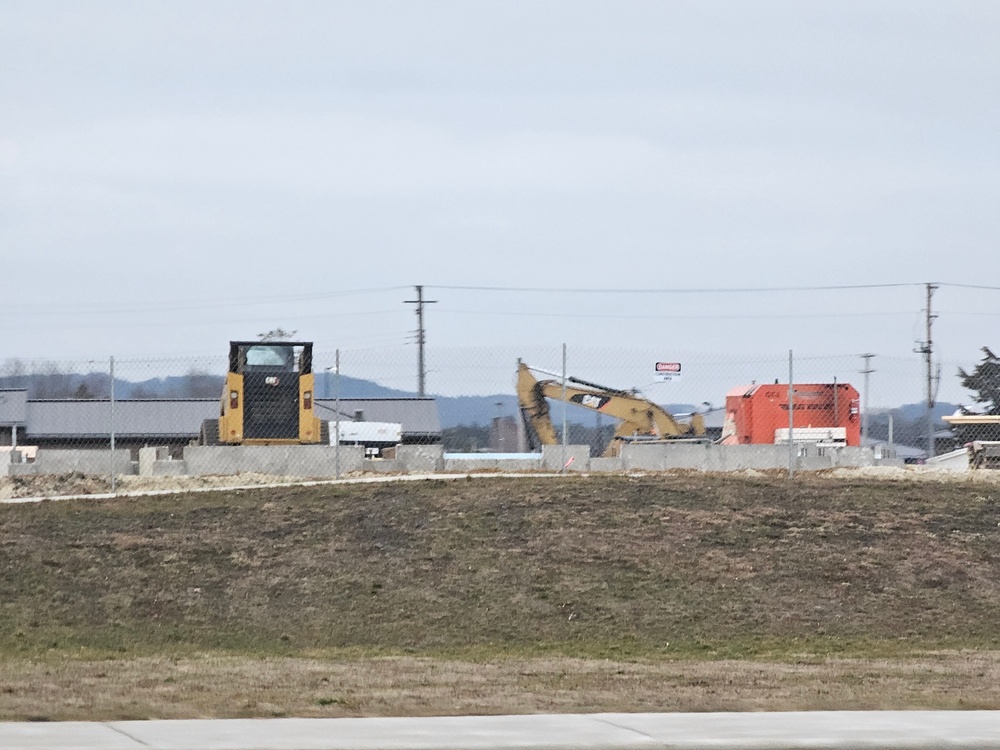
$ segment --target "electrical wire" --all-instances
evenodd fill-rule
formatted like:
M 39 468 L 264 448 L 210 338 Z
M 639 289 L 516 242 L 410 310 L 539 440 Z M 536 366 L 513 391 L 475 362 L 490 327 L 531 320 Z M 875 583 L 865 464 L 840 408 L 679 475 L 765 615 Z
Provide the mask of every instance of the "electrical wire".
M 974 284 L 956 283 L 941 282 L 936 284 L 938 287 L 948 287 L 996 291 L 1000 291 L 1000 286 L 978 285 Z
M 211 302 L 201 301 L 197 302 L 157 303 L 146 305 L 111 307 L 74 304 L 56 305 L 35 303 L 37 307 L 29 310 L 20 304 L 0 304 L 0 311 L 9 310 L 16 310 L 19 316 L 28 315 L 91 314 L 95 315 L 150 312 L 154 313 L 253 306 L 257 307 L 265 305 L 327 300 L 360 295 L 406 290 L 410 288 L 406 286 L 363 289 L 304 294 L 286 295 Z
M 842 312 L 838 313 L 776 314 L 755 315 L 751 314 L 717 315 L 626 315 L 604 314 L 554 313 L 539 313 L 485 310 L 459 310 L 444 308 L 435 311 L 436 314 L 487 315 L 491 317 L 505 316 L 563 318 L 623 319 L 640 320 L 723 320 L 768 319 L 835 318 L 906 316 L 912 315 L 912 311 Z
M 926 284 L 915 282 L 839 285 L 764 287 L 722 288 L 664 288 L 626 289 L 592 288 L 505 287 L 495 286 L 460 286 L 438 285 L 425 287 L 431 289 L 467 291 L 492 292 L 544 293 L 631 294 L 692 294 L 737 293 L 758 293 L 828 291 L 895 288 L 910 287 L 922 287 Z
M 179 320 L 158 320 L 140 323 L 142 327 L 201 328 L 214 325 L 274 323 L 274 316 L 269 317 L 213 318 L 189 321 Z M 341 313 L 329 312 L 307 315 L 288 315 L 287 311 L 281 314 L 292 321 L 317 320 L 356 317 L 369 317 L 398 314 L 399 310 L 382 310 L 378 311 L 356 311 Z M 119 320 L 100 324 L 76 321 L 59 324 L 60 329 L 116 328 L 135 327 L 137 324 L 133 318 L 128 320 Z M 0 323 L 0 330 L 49 329 L 54 323 L 33 322 L 35 323 Z

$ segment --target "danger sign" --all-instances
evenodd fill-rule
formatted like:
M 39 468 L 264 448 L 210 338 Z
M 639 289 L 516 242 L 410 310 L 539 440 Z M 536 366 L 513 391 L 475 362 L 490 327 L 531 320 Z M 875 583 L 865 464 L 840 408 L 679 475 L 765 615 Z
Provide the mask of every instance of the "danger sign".
M 657 362 L 655 366 L 655 376 L 657 380 L 665 381 L 676 380 L 680 378 L 682 368 L 681 363 L 675 362 Z

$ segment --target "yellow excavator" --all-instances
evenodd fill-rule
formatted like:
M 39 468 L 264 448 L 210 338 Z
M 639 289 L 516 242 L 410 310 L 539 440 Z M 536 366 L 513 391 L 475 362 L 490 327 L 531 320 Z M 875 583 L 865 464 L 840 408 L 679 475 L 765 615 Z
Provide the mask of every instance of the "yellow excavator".
M 561 400 L 596 411 L 621 421 L 605 452 L 605 456 L 620 456 L 623 443 L 636 440 L 666 440 L 699 438 L 705 435 L 704 418 L 699 414 L 692 414 L 690 422 L 680 422 L 659 405 L 644 398 L 636 392 L 613 389 L 573 377 L 567 377 L 565 389 L 560 379 L 538 380 L 529 366 L 518 360 L 517 393 L 520 408 L 528 426 L 528 440 L 533 450 L 542 445 L 555 445 L 559 442 L 549 414 L 549 406 L 546 399 Z

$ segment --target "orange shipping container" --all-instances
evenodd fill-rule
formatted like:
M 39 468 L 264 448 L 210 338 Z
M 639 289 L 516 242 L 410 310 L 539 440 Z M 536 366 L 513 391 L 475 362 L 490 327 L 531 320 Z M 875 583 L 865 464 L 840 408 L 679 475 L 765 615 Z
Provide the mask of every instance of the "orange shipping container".
M 787 441 L 787 430 L 789 426 L 789 384 L 745 385 L 733 389 L 726 395 L 726 415 L 721 442 L 728 445 L 743 444 L 771 444 Z M 794 428 L 843 428 L 843 438 L 849 446 L 860 446 L 859 393 L 848 383 L 832 384 L 795 384 L 793 399 Z

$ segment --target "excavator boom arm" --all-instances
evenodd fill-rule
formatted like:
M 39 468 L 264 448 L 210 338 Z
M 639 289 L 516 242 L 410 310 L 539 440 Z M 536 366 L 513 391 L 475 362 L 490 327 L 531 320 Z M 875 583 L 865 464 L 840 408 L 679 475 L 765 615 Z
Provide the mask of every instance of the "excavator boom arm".
M 540 385 L 529 369 L 523 363 L 519 363 L 518 372 L 517 389 L 519 405 L 522 412 L 533 436 L 529 435 L 529 443 L 539 443 L 540 445 L 532 445 L 533 450 L 541 445 L 555 445 L 559 442 L 549 414 L 549 407 L 544 395 L 540 391 Z
M 631 392 L 609 389 L 575 379 L 565 385 L 553 380 L 538 381 L 524 362 L 518 362 L 518 397 L 521 408 L 541 444 L 557 444 L 556 432 L 552 424 L 546 399 L 563 400 L 621 420 L 615 434 L 620 439 L 639 435 L 660 438 L 673 438 L 688 435 L 702 436 L 705 432 L 701 415 L 695 415 L 691 424 L 680 423 L 660 406 Z M 580 387 L 581 381 L 589 387 Z
M 644 399 L 629 395 L 609 395 L 601 391 L 573 386 L 567 386 L 565 390 L 565 400 L 570 403 L 594 410 L 620 420 L 622 424 L 615 433 L 621 435 L 645 435 L 665 438 L 676 437 L 686 434 L 690 431 L 689 427 L 674 420 L 672 416 L 656 404 Z M 552 381 L 541 381 L 539 384 L 542 395 L 548 398 L 563 400 L 563 389 L 561 385 Z

